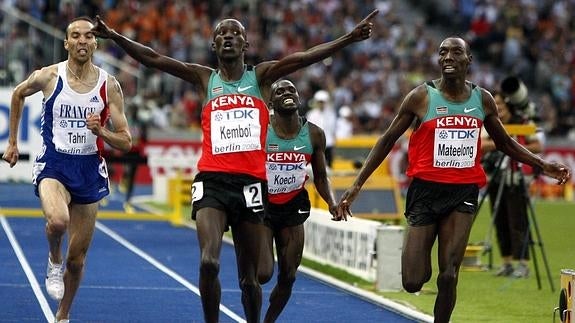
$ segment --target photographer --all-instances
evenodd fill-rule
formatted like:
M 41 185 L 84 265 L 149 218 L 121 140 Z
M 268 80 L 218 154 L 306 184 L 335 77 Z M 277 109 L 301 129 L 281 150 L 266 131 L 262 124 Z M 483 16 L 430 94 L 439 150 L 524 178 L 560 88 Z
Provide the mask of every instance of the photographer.
M 481 148 L 484 154 L 483 162 L 484 168 L 490 177 L 490 182 L 487 189 L 492 211 L 500 193 L 498 208 L 492 216 L 502 260 L 502 265 L 495 275 L 500 276 L 511 276 L 517 278 L 528 278 L 529 270 L 527 263 L 529 259 L 528 245 L 530 241 L 528 210 L 528 184 L 534 175 L 530 167 L 522 165 L 510 159 L 496 149 L 495 145 L 490 138 L 482 138 Z M 532 103 L 527 98 L 527 92 L 524 85 L 519 79 L 509 77 L 502 82 L 502 93 L 494 93 L 494 97 L 497 107 L 499 116 L 503 124 L 526 124 L 533 123 L 535 119 L 535 110 Z M 534 134 L 513 136 L 517 141 L 534 154 L 542 152 L 545 138 L 542 131 L 538 131 Z M 510 82 L 518 86 L 510 88 L 505 86 Z

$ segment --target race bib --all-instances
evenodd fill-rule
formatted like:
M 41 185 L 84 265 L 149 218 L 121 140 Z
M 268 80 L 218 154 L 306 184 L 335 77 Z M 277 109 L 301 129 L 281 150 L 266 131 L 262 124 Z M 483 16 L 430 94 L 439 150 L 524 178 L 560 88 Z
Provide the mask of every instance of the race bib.
M 262 149 L 260 139 L 261 132 L 260 117 L 260 110 L 256 108 L 245 107 L 243 108 L 235 108 L 227 110 L 218 110 L 211 112 L 211 129 L 212 151 L 213 155 L 229 153 L 253 151 Z
M 439 128 L 435 129 L 434 148 L 434 167 L 441 168 L 465 168 L 474 167 L 478 148 L 477 146 L 480 133 L 480 128 L 471 128 L 467 129 L 455 128 Z

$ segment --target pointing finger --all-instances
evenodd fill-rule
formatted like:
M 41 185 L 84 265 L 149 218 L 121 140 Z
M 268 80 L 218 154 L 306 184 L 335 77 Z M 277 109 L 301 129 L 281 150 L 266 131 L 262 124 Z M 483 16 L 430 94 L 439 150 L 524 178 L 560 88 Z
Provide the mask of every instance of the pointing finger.
M 380 12 L 378 11 L 380 10 L 376 9 L 374 10 L 367 16 L 362 20 L 364 21 L 368 21 L 372 19 Z

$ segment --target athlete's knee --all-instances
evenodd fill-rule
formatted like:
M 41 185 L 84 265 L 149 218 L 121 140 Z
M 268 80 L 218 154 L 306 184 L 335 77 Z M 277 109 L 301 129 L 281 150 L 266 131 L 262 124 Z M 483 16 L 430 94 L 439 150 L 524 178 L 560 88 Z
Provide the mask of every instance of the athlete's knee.
M 85 263 L 85 254 L 81 254 L 83 255 L 72 256 L 74 255 L 69 255 L 66 261 L 66 270 L 71 273 L 76 275 L 82 273 Z
M 425 283 L 429 281 L 431 277 L 431 273 L 430 272 L 426 272 L 422 277 L 417 277 L 412 275 L 408 275 L 406 274 L 402 275 L 402 283 L 403 287 L 407 292 L 411 293 L 415 293 L 420 291 Z
M 402 280 L 402 285 L 405 291 L 409 293 L 414 293 L 418 292 L 422 289 L 424 282 L 420 280 L 414 280 L 403 277 Z
M 452 288 L 457 284 L 458 276 L 457 278 L 457 273 L 453 270 L 448 270 L 439 273 L 437 279 L 437 284 L 438 288 Z
M 287 286 L 291 287 L 292 286 L 293 286 L 296 280 L 296 272 L 294 271 L 290 271 L 288 272 L 279 272 L 278 277 L 278 285 Z
M 62 235 L 66 233 L 69 223 L 69 222 L 66 218 L 53 215 L 47 215 L 46 231 L 49 235 L 50 234 Z
M 220 267 L 220 263 L 218 259 L 213 257 L 204 256 L 201 260 L 200 265 L 200 271 L 202 275 L 202 276 L 215 278 L 218 275 Z
M 258 280 L 260 284 L 265 284 L 270 281 L 273 275 L 273 264 L 270 268 L 270 266 L 266 266 L 266 268 L 260 268 L 258 271 Z
M 414 293 L 419 292 L 425 283 L 431 279 L 431 270 L 426 270 L 424 272 L 417 274 L 411 274 L 406 270 L 404 268 L 404 273 L 402 276 L 402 283 L 403 287 L 406 291 L 410 293 Z
M 249 277 L 244 277 L 240 278 L 239 286 L 242 291 L 242 292 L 251 294 L 252 293 L 261 289 L 261 285 L 259 283 L 257 279 Z

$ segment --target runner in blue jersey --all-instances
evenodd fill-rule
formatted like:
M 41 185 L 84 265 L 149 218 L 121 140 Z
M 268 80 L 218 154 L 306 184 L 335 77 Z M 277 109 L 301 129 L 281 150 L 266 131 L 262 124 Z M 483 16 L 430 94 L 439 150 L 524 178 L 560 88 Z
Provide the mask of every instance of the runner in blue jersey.
M 11 99 L 9 144 L 2 158 L 13 167 L 19 160 L 18 140 L 18 129 L 25 99 L 40 91 L 44 94 L 41 128 L 43 144 L 33 166 L 33 182 L 36 194 L 40 199 L 46 222 L 46 233 L 49 245 L 49 252 L 46 285 L 47 292 L 53 298 L 60 301 L 56 315 L 56 322 L 68 322 L 70 309 L 81 280 L 86 256 L 94 231 L 99 201 L 109 193 L 108 172 L 102 154 L 104 143 L 126 152 L 131 149 L 131 138 L 124 110 L 123 94 L 120 85 L 115 78 L 93 64 L 92 57 L 97 47 L 96 39 L 92 31 L 93 25 L 90 18 L 81 17 L 73 20 L 67 27 L 64 46 L 68 53 L 68 60 L 37 70 L 15 88 Z M 61 249 L 62 239 L 67 232 L 68 236 L 67 256 L 63 256 Z M 112 131 L 105 127 L 109 119 L 112 124 Z

